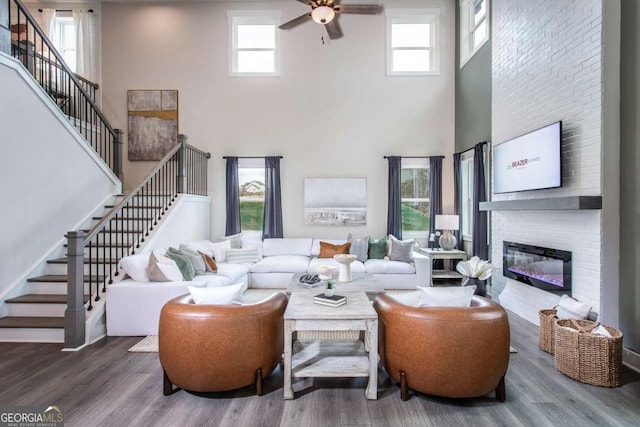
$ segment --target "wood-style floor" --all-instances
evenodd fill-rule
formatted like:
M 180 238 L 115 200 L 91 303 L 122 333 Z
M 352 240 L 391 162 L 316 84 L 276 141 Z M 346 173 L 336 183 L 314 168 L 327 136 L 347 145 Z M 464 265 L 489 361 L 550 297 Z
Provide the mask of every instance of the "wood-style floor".
M 378 401 L 367 401 L 364 396 L 365 379 L 316 379 L 312 387 L 296 394 L 296 400 L 283 401 L 282 372 L 279 367 L 266 381 L 264 397 L 254 396 L 251 387 L 227 394 L 196 395 L 182 391 L 167 397 L 162 395 L 162 372 L 156 354 L 126 352 L 141 338 L 108 338 L 79 352 L 60 352 L 61 345 L 0 343 L 0 406 L 15 405 L 56 405 L 62 409 L 66 426 L 368 426 L 640 426 L 640 374 L 625 369 L 622 386 L 613 390 L 582 384 L 560 374 L 554 367 L 553 357 L 537 349 L 538 328 L 511 313 L 512 344 L 519 352 L 512 355 L 506 379 L 507 402 L 496 402 L 493 396 L 455 400 L 415 394 L 406 403 L 400 400 L 399 388 L 380 369 Z

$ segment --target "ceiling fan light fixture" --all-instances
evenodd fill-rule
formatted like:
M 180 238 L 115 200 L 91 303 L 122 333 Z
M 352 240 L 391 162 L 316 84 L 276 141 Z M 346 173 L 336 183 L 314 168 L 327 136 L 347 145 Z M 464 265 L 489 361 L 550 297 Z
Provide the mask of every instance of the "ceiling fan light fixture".
M 314 8 L 311 14 L 312 18 L 316 23 L 325 25 L 331 22 L 335 17 L 335 12 L 333 8 L 326 6 L 319 6 Z

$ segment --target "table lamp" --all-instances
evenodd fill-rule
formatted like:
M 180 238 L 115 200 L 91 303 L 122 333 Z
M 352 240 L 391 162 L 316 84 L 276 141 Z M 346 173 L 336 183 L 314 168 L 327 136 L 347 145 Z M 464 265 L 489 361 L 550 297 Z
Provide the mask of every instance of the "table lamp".
M 452 250 L 456 247 L 457 241 L 456 237 L 450 232 L 453 230 L 459 230 L 459 215 L 435 215 L 435 229 L 443 230 L 443 233 L 439 240 L 439 244 L 442 250 L 446 250 L 448 251 Z

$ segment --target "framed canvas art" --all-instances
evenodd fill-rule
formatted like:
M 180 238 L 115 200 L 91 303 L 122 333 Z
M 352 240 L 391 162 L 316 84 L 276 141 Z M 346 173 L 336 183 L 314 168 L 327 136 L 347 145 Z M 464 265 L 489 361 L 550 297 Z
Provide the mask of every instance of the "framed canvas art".
M 306 225 L 330 225 L 353 226 L 366 226 L 367 211 L 366 206 L 366 178 L 304 178 L 304 216 Z
M 134 161 L 160 160 L 178 143 L 178 90 L 129 90 L 127 94 L 128 112 L 128 159 Z

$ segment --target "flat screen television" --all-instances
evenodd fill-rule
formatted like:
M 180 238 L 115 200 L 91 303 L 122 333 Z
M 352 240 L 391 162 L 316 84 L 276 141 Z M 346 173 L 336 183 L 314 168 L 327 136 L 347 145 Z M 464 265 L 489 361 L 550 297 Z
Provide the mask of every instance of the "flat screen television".
M 556 188 L 561 186 L 561 146 L 562 122 L 560 121 L 499 144 L 493 147 L 493 176 L 494 194 L 541 189 Z

